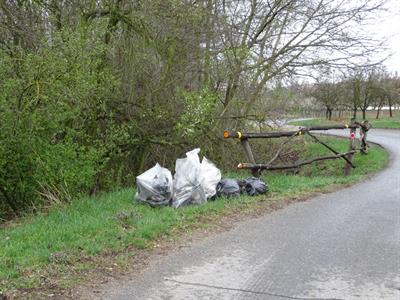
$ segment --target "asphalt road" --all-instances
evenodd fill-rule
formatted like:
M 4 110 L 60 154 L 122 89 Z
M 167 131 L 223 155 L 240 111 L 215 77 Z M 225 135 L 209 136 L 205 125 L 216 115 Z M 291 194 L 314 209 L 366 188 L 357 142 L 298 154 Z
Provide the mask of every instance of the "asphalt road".
M 180 250 L 153 265 L 140 277 L 107 287 L 100 297 L 104 299 L 363 299 L 400 299 L 400 131 L 380 130 L 371 130 L 369 140 L 378 142 L 390 151 L 392 159 L 390 167 L 365 182 L 330 194 L 322 195 L 305 202 L 298 203 L 259 218 L 241 223 L 235 228 L 227 232 L 213 236 L 191 247 Z

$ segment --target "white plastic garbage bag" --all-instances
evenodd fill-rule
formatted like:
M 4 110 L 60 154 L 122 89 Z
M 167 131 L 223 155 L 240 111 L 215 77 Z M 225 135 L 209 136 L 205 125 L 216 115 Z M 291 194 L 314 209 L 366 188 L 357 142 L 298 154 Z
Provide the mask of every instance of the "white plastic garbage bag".
M 196 203 L 198 204 L 206 202 L 206 196 L 203 188 L 201 184 L 202 180 L 201 173 L 201 166 L 198 155 L 200 149 L 195 149 L 191 151 L 186 153 L 186 158 L 176 160 L 174 180 L 174 191 L 172 205 L 175 208 L 192 203 Z
M 169 204 L 173 194 L 173 181 L 171 172 L 167 169 L 162 167 L 157 163 L 154 167 L 148 170 L 137 177 L 137 188 L 136 199 L 143 202 L 150 204 L 152 206 L 161 206 Z
M 205 157 L 203 157 L 201 165 L 202 186 L 203 186 L 206 196 L 207 199 L 213 197 L 216 193 L 216 188 L 218 184 L 221 179 L 221 173 L 219 169 L 210 161 Z
M 211 162 L 204 157 L 201 163 L 198 155 L 201 149 L 198 148 L 186 153 L 186 158 L 176 160 L 174 180 L 174 193 L 172 203 L 173 207 L 177 208 L 183 205 L 194 204 L 201 204 L 206 202 L 208 198 L 216 194 L 216 186 L 221 178 L 220 170 Z

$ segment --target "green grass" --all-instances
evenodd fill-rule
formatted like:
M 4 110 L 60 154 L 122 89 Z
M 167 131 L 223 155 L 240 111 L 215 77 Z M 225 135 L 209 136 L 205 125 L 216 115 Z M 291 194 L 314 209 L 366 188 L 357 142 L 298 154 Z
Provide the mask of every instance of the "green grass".
M 352 170 L 351 176 L 345 178 L 345 179 L 356 180 L 368 173 L 375 172 L 379 170 L 383 164 L 385 164 L 388 156 L 383 153 L 386 151 L 376 146 L 372 146 L 372 151 L 369 151 L 368 155 L 360 154 L 353 155 L 353 161 L 356 168 Z M 343 178 L 343 168 L 338 167 L 343 160 L 331 160 L 321 164 L 313 164 L 302 167 L 300 174 L 311 176 L 314 174 L 318 174 L 318 176 L 333 176 Z M 328 154 L 332 154 L 330 151 L 318 144 L 310 142 L 311 139 L 306 139 L 307 146 L 303 156 L 304 157 L 322 156 Z M 328 144 L 333 148 L 341 153 L 347 152 L 349 147 L 347 139 L 346 140 L 340 139 L 333 139 L 323 135 L 319 135 L 318 138 Z M 355 148 L 360 148 L 359 140 L 355 140 Z
M 263 177 L 270 187 L 270 195 L 253 197 L 241 197 L 233 199 L 218 199 L 201 206 L 193 206 L 180 209 L 166 208 L 153 208 L 133 201 L 134 189 L 125 189 L 97 196 L 80 199 L 66 205 L 53 207 L 47 212 L 19 219 L 0 229 L 0 293 L 13 290 L 40 289 L 62 288 L 76 285 L 80 280 L 84 280 L 85 272 L 115 264 L 123 267 L 128 257 L 151 248 L 158 239 L 174 239 L 182 232 L 210 225 L 223 215 L 244 210 L 252 210 L 262 201 L 263 205 L 289 197 L 303 196 L 316 191 L 325 191 L 341 185 L 359 181 L 369 173 L 382 169 L 388 161 L 388 153 L 379 147 L 374 146 L 368 155 L 355 155 L 355 163 L 357 167 L 349 178 L 342 176 L 344 162 L 340 160 L 326 162 L 306 167 L 297 175 L 278 173 L 271 173 Z M 321 146 L 307 142 L 307 150 L 304 155 L 308 157 L 325 153 Z M 330 144 L 339 150 L 347 150 L 347 141 L 330 138 Z M 247 173 L 229 173 L 228 175 L 238 177 L 247 177 Z
M 391 118 L 386 114 L 382 116 L 377 120 L 374 113 L 368 113 L 366 118 L 371 123 L 373 128 L 394 129 L 400 129 L 400 112 L 396 111 L 397 112 L 393 112 L 393 117 Z M 302 126 L 330 125 L 336 124 L 341 123 L 339 124 L 349 123 L 351 119 L 345 119 L 341 120 L 337 119 L 331 121 L 324 119 L 314 119 L 310 120 L 292 122 L 291 125 Z
M 394 129 L 400 129 L 400 112 L 395 112 L 397 113 L 394 113 L 392 118 L 385 116 L 381 118 L 377 119 L 372 119 L 371 117 L 370 121 L 372 124 L 373 128 L 377 128 Z

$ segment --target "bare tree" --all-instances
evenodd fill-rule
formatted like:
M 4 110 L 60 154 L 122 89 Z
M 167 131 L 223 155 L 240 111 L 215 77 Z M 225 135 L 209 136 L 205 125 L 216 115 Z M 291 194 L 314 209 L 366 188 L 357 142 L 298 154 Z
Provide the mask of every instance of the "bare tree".
M 326 109 L 326 119 L 331 120 L 332 116 L 333 109 L 337 109 L 339 102 L 339 95 L 338 84 L 337 84 L 330 82 L 320 82 L 322 83 L 317 83 L 314 87 L 312 94 L 316 99 L 318 101 L 324 105 Z
M 339 66 L 360 63 L 379 46 L 370 37 L 353 29 L 370 17 L 373 12 L 381 7 L 383 1 L 307 1 L 277 0 L 273 1 L 251 0 L 247 1 L 224 1 L 225 18 L 219 19 L 220 39 L 217 44 L 221 47 L 217 49 L 217 54 L 225 63 L 224 67 L 228 69 L 228 75 L 223 85 L 224 96 L 222 102 L 221 116 L 226 114 L 229 110 L 244 115 L 249 114 L 263 89 L 274 77 L 279 76 L 291 75 L 304 72 L 306 67 L 315 65 L 328 64 Z M 232 102 L 235 97 L 241 99 L 246 98 L 239 105 Z

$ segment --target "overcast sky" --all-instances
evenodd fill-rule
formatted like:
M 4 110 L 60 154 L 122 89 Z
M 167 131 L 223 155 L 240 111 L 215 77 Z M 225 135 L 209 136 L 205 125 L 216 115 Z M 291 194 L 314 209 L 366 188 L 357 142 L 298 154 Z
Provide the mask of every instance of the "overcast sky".
M 386 6 L 388 9 L 388 11 L 381 13 L 382 17 L 378 17 L 375 25 L 371 29 L 371 33 L 379 37 L 386 37 L 387 45 L 392 53 L 392 57 L 388 59 L 385 63 L 389 71 L 397 71 L 400 75 L 400 0 L 389 0 Z

